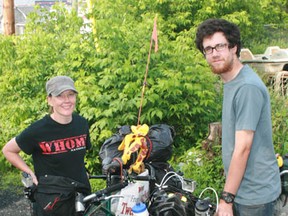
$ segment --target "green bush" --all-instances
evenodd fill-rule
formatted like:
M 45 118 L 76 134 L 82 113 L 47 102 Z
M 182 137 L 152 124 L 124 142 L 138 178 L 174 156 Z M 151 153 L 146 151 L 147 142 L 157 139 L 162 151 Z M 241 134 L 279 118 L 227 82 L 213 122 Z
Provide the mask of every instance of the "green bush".
M 276 153 L 278 153 L 282 155 L 284 155 L 288 153 L 288 133 L 287 135 L 288 127 L 288 101 L 287 94 L 283 95 L 278 92 L 275 92 L 272 88 L 270 91 L 271 99 L 272 119 L 273 135 L 273 139 Z M 288 87 L 284 87 L 285 90 Z
M 240 3 L 235 0 L 219 2 L 215 0 L 187 1 L 148 0 L 140 1 L 125 0 L 109 1 L 103 0 L 98 2 L 89 11 L 88 18 L 95 19 L 91 24 L 87 24 L 94 32 L 79 32 L 84 22 L 74 11 L 68 11 L 60 5 L 55 6 L 54 11 L 50 12 L 43 10 L 40 17 L 37 13 L 30 14 L 24 35 L 8 37 L 0 35 L 0 92 L 1 96 L 0 119 L 1 124 L 0 137 L 1 147 L 10 139 L 34 121 L 47 113 L 48 109 L 45 97 L 45 82 L 53 75 L 67 75 L 76 80 L 75 84 L 79 92 L 77 111 L 89 121 L 93 148 L 87 157 L 87 167 L 93 173 L 101 173 L 101 166 L 98 153 L 103 142 L 114 133 L 119 125 L 137 125 L 144 77 L 147 62 L 154 17 L 157 15 L 159 51 L 151 54 L 148 77 L 144 97 L 140 123 L 150 125 L 158 123 L 166 123 L 175 127 L 177 134 L 175 140 L 175 153 L 172 162 L 176 164 L 190 160 L 191 155 L 184 153 L 190 149 L 199 149 L 199 141 L 204 139 L 208 131 L 208 123 L 219 121 L 221 114 L 222 88 L 218 77 L 212 74 L 202 55 L 194 46 L 195 30 L 197 25 L 206 18 L 215 17 L 222 17 L 238 23 L 243 34 L 244 45 L 260 51 L 256 41 L 271 42 L 264 39 L 261 28 L 267 23 L 281 23 L 286 21 L 287 14 L 280 10 L 284 4 L 279 0 L 275 1 L 270 0 L 244 1 Z M 197 166 L 192 163 L 184 167 L 186 174 L 199 181 L 199 188 L 210 185 L 218 189 L 223 179 L 219 154 L 220 148 L 217 146 L 215 158 L 205 159 L 205 152 L 201 153 L 204 166 Z M 273 126 L 275 146 L 286 145 L 287 122 L 284 117 L 287 113 L 281 97 L 272 100 L 273 116 Z M 0 171 L 15 170 L 0 154 Z M 194 173 L 189 172 L 189 166 L 193 166 Z M 30 162 L 27 156 L 24 158 Z
M 221 145 L 217 144 L 219 145 L 214 145 L 213 149 L 213 157 L 208 157 L 207 152 L 202 149 L 200 145 L 198 147 L 194 147 L 188 150 L 180 159 L 181 162 L 178 164 L 179 168 L 184 174 L 185 178 L 190 178 L 196 181 L 196 189 L 194 193 L 198 196 L 208 187 L 213 188 L 217 193 L 223 190 L 224 182 L 224 178 L 222 162 L 221 155 Z M 207 197 L 212 198 L 215 203 L 215 194 L 210 191 L 211 195 Z M 205 198 L 207 195 L 205 193 Z

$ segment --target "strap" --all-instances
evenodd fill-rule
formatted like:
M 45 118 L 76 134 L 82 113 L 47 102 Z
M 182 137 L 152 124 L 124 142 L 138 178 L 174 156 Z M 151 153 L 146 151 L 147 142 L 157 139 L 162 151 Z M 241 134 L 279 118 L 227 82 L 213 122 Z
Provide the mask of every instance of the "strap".
M 88 189 L 86 185 L 82 183 L 76 181 L 72 179 L 67 177 L 50 175 L 46 175 L 44 176 L 40 176 L 39 178 L 39 182 L 37 186 L 37 190 L 40 192 L 46 192 L 50 193 L 57 192 L 74 192 L 78 191 L 80 192 L 85 191 Z

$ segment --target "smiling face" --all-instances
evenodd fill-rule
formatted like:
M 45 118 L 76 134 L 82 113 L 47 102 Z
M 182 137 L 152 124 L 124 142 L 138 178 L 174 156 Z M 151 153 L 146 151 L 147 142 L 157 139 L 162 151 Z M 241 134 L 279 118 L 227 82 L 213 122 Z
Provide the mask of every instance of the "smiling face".
M 53 109 L 53 113 L 51 115 L 52 118 L 56 121 L 60 123 L 69 123 L 72 119 L 72 114 L 75 108 L 76 102 L 76 97 L 77 93 L 76 93 L 72 90 L 66 90 L 59 95 L 57 96 L 49 96 L 47 97 L 48 103 Z
M 237 49 L 237 47 L 230 48 L 229 43 L 226 38 L 222 32 L 217 32 L 213 34 L 213 35 L 205 37 L 203 40 L 203 45 L 205 57 L 213 72 L 214 73 L 220 75 L 231 72 L 233 70 L 233 66 L 234 62 L 237 57 L 236 53 Z M 205 53 L 205 50 L 209 52 Z

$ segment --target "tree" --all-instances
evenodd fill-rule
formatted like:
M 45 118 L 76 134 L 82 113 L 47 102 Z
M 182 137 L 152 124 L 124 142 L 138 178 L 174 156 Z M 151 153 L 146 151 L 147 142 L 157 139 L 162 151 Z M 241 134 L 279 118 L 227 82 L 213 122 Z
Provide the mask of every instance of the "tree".
M 272 10 L 277 17 L 270 16 L 268 12 L 261 9 L 269 6 L 270 0 L 253 2 L 247 1 L 236 2 L 236 0 L 223 1 L 209 0 L 179 0 L 175 1 L 163 0 L 144 0 L 140 1 L 128 0 L 117 0 L 111 1 L 99 0 L 95 2 L 87 17 L 94 20 L 92 28 L 97 31 L 84 33 L 80 31 L 84 24 L 74 11 L 70 12 L 60 5 L 56 6 L 52 12 L 43 10 L 40 15 L 36 13 L 30 15 L 25 34 L 21 36 L 5 38 L 0 36 L 0 46 L 6 49 L 0 49 L 0 84 L 1 104 L 6 104 L 0 108 L 1 135 L 0 140 L 5 144 L 9 138 L 17 134 L 28 125 L 45 114 L 48 109 L 45 99 L 44 83 L 53 75 L 68 75 L 76 80 L 76 86 L 79 91 L 77 110 L 82 115 L 89 120 L 91 136 L 94 147 L 88 158 L 88 167 L 100 170 L 99 164 L 98 151 L 103 142 L 114 133 L 119 125 L 137 125 L 141 94 L 154 18 L 157 14 L 159 52 L 151 54 L 148 77 L 140 123 L 150 124 L 165 123 L 174 126 L 177 134 L 174 142 L 177 149 L 174 154 L 176 162 L 179 155 L 191 147 L 197 147 L 207 134 L 209 123 L 220 120 L 221 112 L 221 90 L 220 80 L 212 74 L 202 55 L 195 47 L 194 43 L 196 27 L 204 19 L 212 17 L 221 17 L 231 20 L 240 26 L 244 41 L 247 46 L 254 45 L 248 38 L 253 38 L 264 41 L 264 37 L 253 30 L 261 31 L 261 25 L 265 23 L 285 22 L 287 16 L 285 11 L 278 10 L 283 3 L 277 0 L 277 10 Z M 0 157 L 0 164 L 5 160 Z M 257 27 L 252 26 L 257 21 Z
M 14 1 L 12 0 L 4 0 L 3 3 L 3 14 L 4 30 L 4 34 L 6 35 L 10 35 L 15 34 L 15 23 L 14 6 Z

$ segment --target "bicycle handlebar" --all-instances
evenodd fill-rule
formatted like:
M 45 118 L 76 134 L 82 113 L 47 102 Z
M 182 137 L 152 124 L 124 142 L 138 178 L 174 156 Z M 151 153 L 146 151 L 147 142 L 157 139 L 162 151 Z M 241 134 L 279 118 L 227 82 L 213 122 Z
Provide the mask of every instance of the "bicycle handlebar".
M 146 181 L 155 180 L 155 178 L 148 175 L 149 176 L 142 176 L 136 175 L 138 176 L 129 176 L 130 179 L 138 181 Z
M 124 179 L 128 180 L 145 181 L 156 180 L 155 176 L 142 176 L 136 175 L 138 176 L 131 175 L 127 175 Z M 89 179 L 107 179 L 107 175 L 91 175 L 90 174 Z M 115 178 L 119 179 L 119 180 L 123 178 L 124 177 L 123 176 L 115 174 L 115 175 L 113 174 L 109 176 L 113 176 Z
M 90 179 L 105 179 L 103 178 L 110 179 L 113 175 L 113 178 L 122 179 L 122 182 L 120 183 L 110 185 L 104 189 L 97 191 L 96 192 L 85 197 L 84 196 L 83 202 L 86 202 L 90 200 L 95 198 L 99 198 L 104 195 L 108 194 L 112 192 L 118 191 L 127 186 L 129 182 L 136 181 L 155 181 L 156 179 L 154 175 L 152 176 L 149 175 L 145 176 L 129 174 L 125 172 L 124 171 L 124 175 L 117 175 L 119 174 L 114 175 L 109 172 L 105 175 L 101 175 L 89 176 Z
M 99 197 L 105 194 L 107 194 L 111 193 L 115 191 L 117 191 L 127 186 L 128 184 L 128 182 L 121 182 L 123 183 L 119 183 L 106 188 L 98 191 L 92 194 L 85 197 L 84 196 L 83 202 L 86 202 L 97 197 Z
M 101 179 L 105 180 L 107 177 L 107 175 L 89 175 L 89 179 Z

